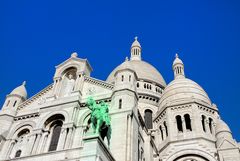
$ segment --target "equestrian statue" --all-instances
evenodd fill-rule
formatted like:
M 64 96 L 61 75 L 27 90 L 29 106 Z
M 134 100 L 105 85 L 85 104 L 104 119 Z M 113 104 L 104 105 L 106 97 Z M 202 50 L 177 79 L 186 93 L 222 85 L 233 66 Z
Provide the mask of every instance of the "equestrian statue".
M 87 102 L 87 106 L 91 111 L 90 123 L 92 124 L 92 129 L 93 127 L 94 134 L 98 134 L 104 140 L 105 137 L 107 137 L 108 144 L 108 148 L 110 146 L 111 132 L 112 131 L 111 126 L 111 122 L 109 114 L 109 108 L 108 104 L 107 104 L 103 101 L 100 102 L 100 104 L 97 104 L 95 100 L 91 97 L 88 97 Z

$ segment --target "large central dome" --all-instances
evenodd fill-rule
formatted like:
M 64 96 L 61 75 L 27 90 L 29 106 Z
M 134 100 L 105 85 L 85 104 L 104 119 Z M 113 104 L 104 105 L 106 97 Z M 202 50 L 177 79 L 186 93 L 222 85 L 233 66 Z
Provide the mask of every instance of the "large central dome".
M 162 76 L 158 71 L 158 70 L 148 63 L 144 61 L 141 60 L 141 46 L 136 37 L 131 47 L 131 56 L 130 60 L 126 59 L 127 60 L 114 69 L 108 77 L 107 80 L 107 82 L 112 83 L 114 83 L 114 77 L 115 73 L 119 70 L 126 69 L 126 68 L 131 69 L 135 72 L 138 78 L 138 80 L 142 80 L 147 82 L 154 83 L 163 87 L 167 86 L 166 85 L 165 81 Z
M 112 83 L 114 82 L 114 76 L 116 72 L 117 71 L 122 69 L 129 68 L 136 72 L 136 74 L 139 80 L 144 80 L 149 82 L 153 82 L 162 86 L 165 87 L 166 85 L 165 81 L 162 76 L 157 70 L 157 69 L 148 63 L 144 61 L 140 60 L 129 60 L 131 61 L 126 61 L 124 62 L 113 70 L 109 76 L 108 75 L 107 82 Z

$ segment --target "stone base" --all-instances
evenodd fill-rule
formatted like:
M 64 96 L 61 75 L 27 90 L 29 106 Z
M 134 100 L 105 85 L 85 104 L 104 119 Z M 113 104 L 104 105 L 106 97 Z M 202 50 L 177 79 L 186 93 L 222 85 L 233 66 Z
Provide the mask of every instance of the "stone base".
M 104 143 L 100 136 L 96 135 L 90 135 L 92 136 L 88 136 L 82 139 L 84 144 L 82 152 L 81 150 L 81 155 L 80 160 L 83 161 L 115 161 L 115 160 L 105 144 Z

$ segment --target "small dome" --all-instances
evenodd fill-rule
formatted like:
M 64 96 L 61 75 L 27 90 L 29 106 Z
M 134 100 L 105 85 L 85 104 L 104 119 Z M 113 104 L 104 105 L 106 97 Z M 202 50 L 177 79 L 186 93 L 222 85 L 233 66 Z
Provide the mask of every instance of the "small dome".
M 144 61 L 132 60 L 128 61 L 126 61 L 124 62 L 113 70 L 109 76 L 108 75 L 107 82 L 112 83 L 114 83 L 114 77 L 115 73 L 119 70 L 126 69 L 131 69 L 136 72 L 136 74 L 139 80 L 145 80 L 147 81 L 156 83 L 161 85 L 165 87 L 166 85 L 165 81 L 162 76 L 157 70 L 157 69 L 153 67 L 153 66 L 148 63 Z
M 173 66 L 177 64 L 183 64 L 182 60 L 178 57 L 178 54 L 176 54 L 175 57 L 175 59 L 173 63 Z
M 135 37 L 135 41 L 132 43 L 131 47 L 140 47 L 141 49 L 141 46 L 137 39 L 139 38 L 137 37 Z
M 23 84 L 14 89 L 10 94 L 11 95 L 17 95 L 23 97 L 25 100 L 27 97 L 27 92 L 25 87 L 26 83 L 24 80 Z
M 217 134 L 221 132 L 227 132 L 231 133 L 231 131 L 227 124 L 222 120 L 220 119 L 218 119 L 218 121 L 216 125 L 216 134 Z
M 176 79 L 169 83 L 165 89 L 164 90 L 162 96 L 160 100 L 160 108 L 166 105 L 167 104 L 175 103 L 187 100 L 196 99 L 208 104 L 209 105 L 211 105 L 211 102 L 207 94 L 202 88 L 202 87 L 195 82 L 191 80 L 186 78 L 181 78 L 183 79 Z

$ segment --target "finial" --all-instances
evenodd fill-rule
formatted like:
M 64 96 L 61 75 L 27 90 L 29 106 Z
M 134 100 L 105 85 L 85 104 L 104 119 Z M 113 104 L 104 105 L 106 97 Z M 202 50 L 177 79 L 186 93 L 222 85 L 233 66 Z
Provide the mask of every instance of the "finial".
M 129 60 L 127 56 L 125 59 L 125 61 L 128 61 Z
M 71 55 L 71 57 L 77 58 L 76 57 L 78 56 L 77 52 L 73 52 Z
M 177 52 L 175 55 L 175 58 L 178 58 L 179 57 Z
M 23 81 L 22 85 L 25 86 L 26 85 L 26 81 Z
M 136 35 L 134 39 L 137 41 L 138 37 Z

